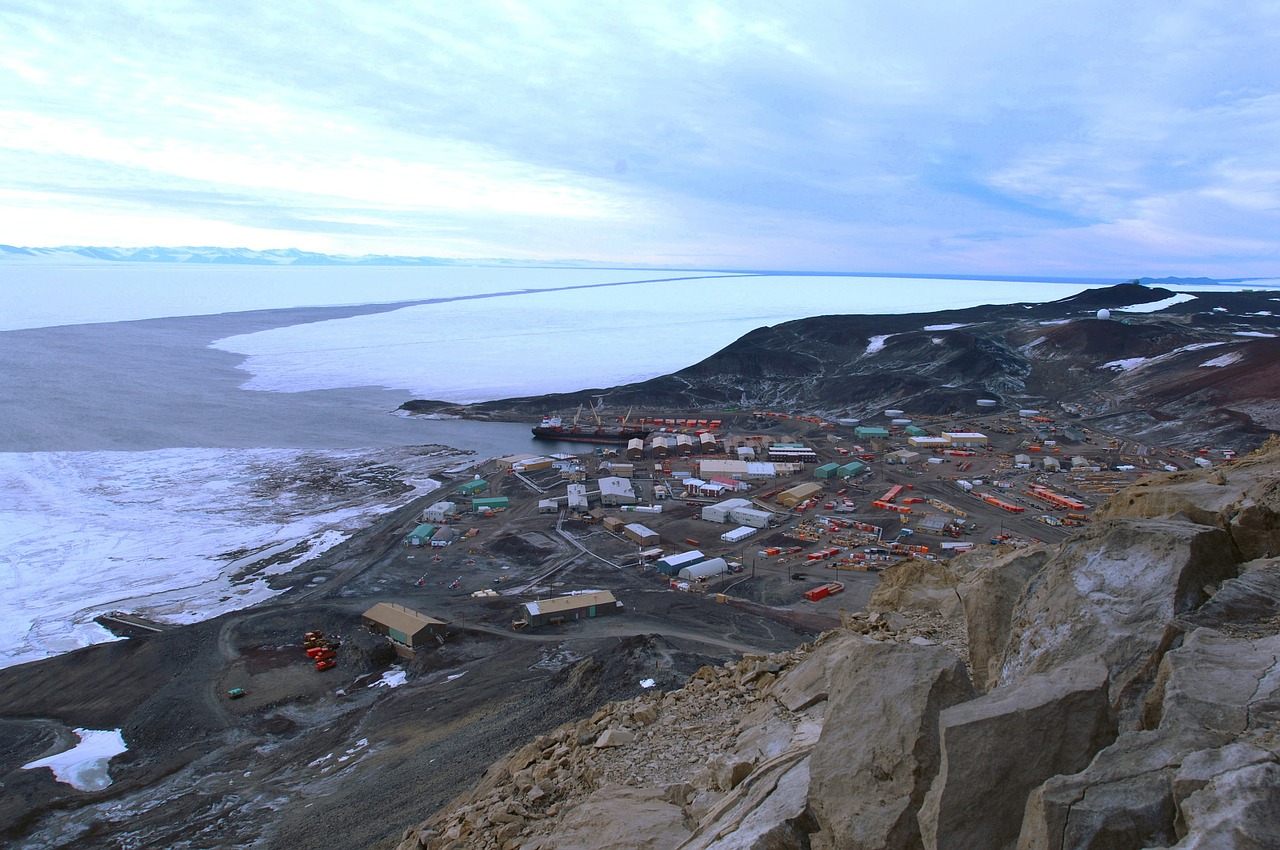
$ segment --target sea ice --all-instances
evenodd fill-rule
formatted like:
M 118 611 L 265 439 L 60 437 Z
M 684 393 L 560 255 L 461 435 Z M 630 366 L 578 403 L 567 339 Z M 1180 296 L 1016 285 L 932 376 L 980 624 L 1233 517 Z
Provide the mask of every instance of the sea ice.
M 277 594 L 265 581 L 341 542 L 379 514 L 439 485 L 428 474 L 456 461 L 456 456 L 409 447 L 366 451 L 342 451 L 177 449 L 148 452 L 0 453 L 0 667 L 26 662 L 113 638 L 92 619 L 109 610 L 122 609 L 171 623 L 192 622 L 251 605 Z

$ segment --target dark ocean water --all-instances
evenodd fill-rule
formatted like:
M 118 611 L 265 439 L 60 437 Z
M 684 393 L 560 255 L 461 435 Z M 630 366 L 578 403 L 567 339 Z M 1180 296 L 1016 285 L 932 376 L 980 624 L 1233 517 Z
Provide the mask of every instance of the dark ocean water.
M 293 393 L 262 392 L 239 389 L 250 375 L 236 368 L 242 356 L 208 348 L 210 342 L 229 335 L 387 310 L 390 306 L 306 308 L 44 328 L 0 333 L 0 452 L 143 450 L 180 447 L 245 448 L 356 448 L 393 445 L 442 444 L 488 456 L 529 451 L 547 452 L 555 445 L 533 441 L 528 425 L 411 418 L 391 414 L 411 393 L 373 387 Z

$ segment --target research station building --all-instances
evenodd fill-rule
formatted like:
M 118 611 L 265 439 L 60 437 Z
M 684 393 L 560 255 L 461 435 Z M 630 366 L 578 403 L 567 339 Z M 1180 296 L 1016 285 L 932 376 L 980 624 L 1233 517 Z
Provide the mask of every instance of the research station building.
M 616 600 L 611 591 L 591 591 L 581 593 L 522 603 L 517 610 L 517 624 L 521 621 L 530 626 L 557 625 L 567 621 L 592 618 L 609 614 L 620 613 L 623 609 L 622 603 Z
M 395 645 L 411 650 L 431 641 L 443 640 L 447 622 L 439 620 L 399 604 L 385 602 L 376 604 L 362 614 L 362 624 L 373 632 L 388 637 Z

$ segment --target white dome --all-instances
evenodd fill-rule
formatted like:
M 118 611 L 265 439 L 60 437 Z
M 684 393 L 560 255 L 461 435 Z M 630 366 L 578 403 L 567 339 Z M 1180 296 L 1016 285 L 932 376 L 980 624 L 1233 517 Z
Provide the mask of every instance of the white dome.
M 1111 315 L 1110 311 L 1105 308 L 1097 310 L 1097 318 L 1100 320 L 1106 320 L 1110 319 Z

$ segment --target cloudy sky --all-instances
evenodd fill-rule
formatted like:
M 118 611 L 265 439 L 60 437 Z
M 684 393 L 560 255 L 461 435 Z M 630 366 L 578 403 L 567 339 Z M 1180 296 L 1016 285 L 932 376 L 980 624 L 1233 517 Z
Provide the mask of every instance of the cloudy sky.
M 460 257 L 564 258 L 742 268 L 1012 274 L 1278 276 L 1280 268 L 1280 4 L 1267 0 L 1199 2 L 864 0 L 716 3 L 693 0 L 626 2 L 357 2 L 353 0 L 174 2 L 0 2 L 0 242 L 21 245 L 213 245 Z

